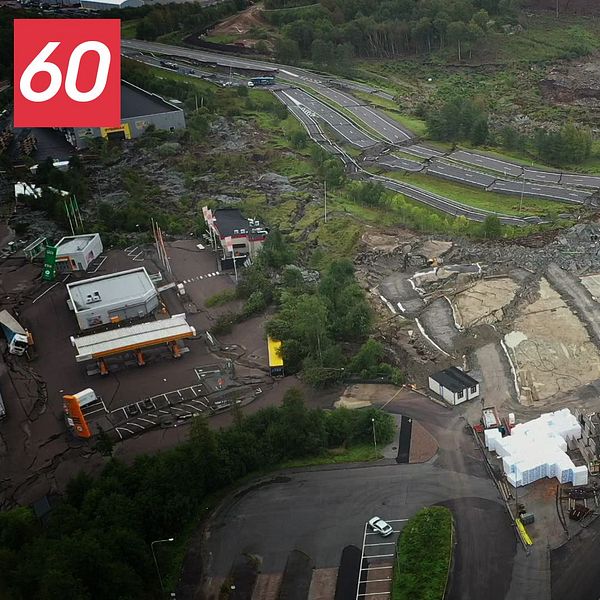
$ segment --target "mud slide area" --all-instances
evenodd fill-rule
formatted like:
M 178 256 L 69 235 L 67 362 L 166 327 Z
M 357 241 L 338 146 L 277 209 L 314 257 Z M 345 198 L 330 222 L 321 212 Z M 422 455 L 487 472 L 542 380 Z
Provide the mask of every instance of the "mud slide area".
M 468 289 L 456 295 L 454 300 L 460 317 L 459 324 L 463 327 L 468 328 L 476 325 L 496 323 L 504 318 L 503 308 L 513 300 L 518 286 L 511 278 L 480 280 Z
M 561 392 L 566 392 L 591 382 L 600 377 L 600 354 L 581 321 L 571 311 L 563 299 L 550 285 L 546 279 L 540 281 L 539 299 L 523 309 L 520 316 L 514 322 L 513 331 L 505 336 L 505 342 L 511 353 L 516 366 L 520 385 L 520 402 L 527 405 L 545 401 Z

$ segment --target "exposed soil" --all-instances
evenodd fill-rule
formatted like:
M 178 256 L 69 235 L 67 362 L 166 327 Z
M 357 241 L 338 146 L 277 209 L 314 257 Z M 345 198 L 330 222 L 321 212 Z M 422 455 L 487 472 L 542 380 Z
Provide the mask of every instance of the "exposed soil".
M 521 401 L 527 404 L 547 399 L 558 393 L 568 391 L 600 378 L 600 355 L 582 323 L 570 310 L 559 294 L 550 285 L 546 279 L 541 280 L 539 294 L 539 299 L 524 309 L 523 314 L 513 323 L 514 331 L 506 336 L 505 340 L 515 359 L 521 384 Z
M 494 323 L 502 320 L 504 315 L 502 309 L 511 302 L 518 287 L 517 283 L 508 277 L 499 279 L 478 281 L 470 288 L 456 295 L 454 299 L 460 316 L 460 326 L 469 327 L 480 324 Z
M 549 72 L 545 79 L 540 82 L 540 89 L 544 98 L 548 101 L 561 105 L 573 105 L 596 109 L 600 108 L 600 56 L 596 53 L 584 61 L 576 62 L 565 62 L 558 65 Z
M 257 39 L 249 38 L 243 36 L 254 29 L 270 29 L 271 27 L 264 19 L 262 15 L 262 4 L 254 4 L 247 9 L 221 22 L 213 29 L 208 32 L 209 35 L 220 36 L 231 35 L 240 36 L 234 44 L 248 47 L 254 47 L 258 41 Z M 265 40 L 268 45 L 271 45 L 268 40 Z

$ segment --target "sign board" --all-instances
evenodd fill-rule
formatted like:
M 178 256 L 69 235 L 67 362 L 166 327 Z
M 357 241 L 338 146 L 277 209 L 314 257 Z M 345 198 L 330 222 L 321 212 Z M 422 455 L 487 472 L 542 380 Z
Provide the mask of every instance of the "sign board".
M 42 275 L 42 279 L 45 281 L 54 281 L 56 274 L 56 263 L 57 247 L 53 246 L 47 246 L 45 252 L 44 265 Z

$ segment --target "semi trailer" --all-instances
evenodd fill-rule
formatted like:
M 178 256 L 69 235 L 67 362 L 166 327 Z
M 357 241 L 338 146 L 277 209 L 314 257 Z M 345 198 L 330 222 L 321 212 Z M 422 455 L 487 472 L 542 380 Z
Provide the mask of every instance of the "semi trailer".
M 2 310 L 0 313 L 0 325 L 7 340 L 9 353 L 16 355 L 23 355 L 32 341 L 29 332 L 21 326 L 15 318 L 6 310 Z

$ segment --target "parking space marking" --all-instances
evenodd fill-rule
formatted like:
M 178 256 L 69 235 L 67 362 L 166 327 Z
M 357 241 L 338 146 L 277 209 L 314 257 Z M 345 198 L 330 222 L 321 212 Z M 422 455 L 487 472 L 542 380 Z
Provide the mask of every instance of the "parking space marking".
M 374 531 L 370 531 L 369 522 L 364 525 L 363 538 L 356 596 L 356 600 L 379 596 L 388 598 L 391 594 L 389 587 L 391 583 L 391 574 L 386 573 L 385 570 L 392 570 L 395 554 L 389 546 L 395 546 L 397 541 L 400 530 L 393 529 L 390 535 L 395 534 L 394 541 L 387 541 L 386 538 L 381 538 L 381 533 Z M 409 519 L 385 519 L 388 524 L 403 523 Z M 371 591 L 380 587 L 389 588 L 385 591 Z M 367 536 L 379 536 L 381 542 Z M 371 562 L 381 562 L 389 564 L 378 564 L 370 566 Z M 370 570 L 375 578 L 369 579 Z M 382 554 L 369 554 L 374 551 Z
M 395 542 L 380 542 L 382 543 L 366 544 L 365 543 L 365 547 L 373 546 L 388 545 L 395 545 Z
M 107 259 L 107 256 L 102 256 L 102 259 L 99 263 L 93 270 L 89 271 L 89 273 L 96 273 L 99 269 L 104 263 Z
M 148 419 L 147 419 L 143 417 L 138 417 L 139 420 L 144 421 L 153 425 L 156 425 L 157 423 Z

